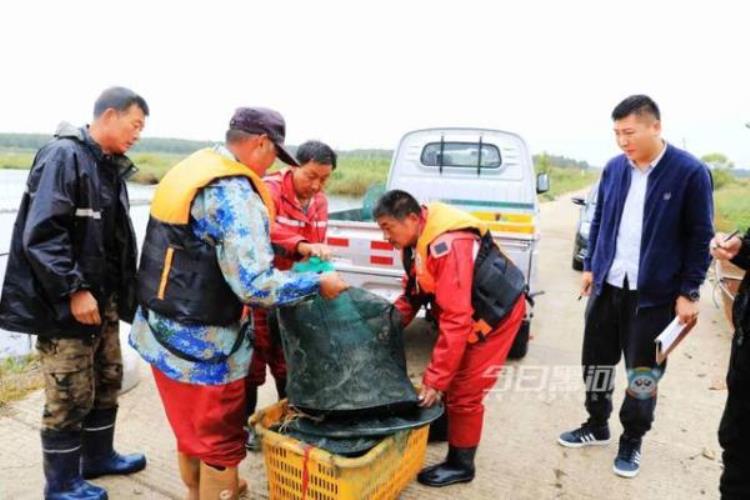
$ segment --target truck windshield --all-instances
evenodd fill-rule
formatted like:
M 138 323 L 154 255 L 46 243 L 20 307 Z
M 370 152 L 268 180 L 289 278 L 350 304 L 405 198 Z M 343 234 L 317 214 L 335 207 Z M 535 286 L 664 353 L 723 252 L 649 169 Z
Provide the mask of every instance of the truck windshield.
M 428 166 L 468 167 L 473 168 L 479 167 L 484 168 L 499 168 L 501 165 L 501 157 L 499 149 L 494 144 L 481 144 L 481 164 L 480 161 L 480 144 L 469 142 L 445 142 L 435 142 L 426 144 L 423 149 L 420 160 L 423 165 Z

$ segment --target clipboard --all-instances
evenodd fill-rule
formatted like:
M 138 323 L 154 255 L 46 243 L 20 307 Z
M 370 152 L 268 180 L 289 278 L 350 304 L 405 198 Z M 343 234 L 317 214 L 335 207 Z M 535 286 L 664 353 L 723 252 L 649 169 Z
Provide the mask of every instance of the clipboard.
M 676 347 L 687 335 L 697 323 L 697 319 L 689 323 L 684 325 L 679 322 L 679 317 L 675 317 L 673 321 L 663 330 L 655 340 L 656 348 L 656 360 L 659 365 L 663 364 L 669 355 Z

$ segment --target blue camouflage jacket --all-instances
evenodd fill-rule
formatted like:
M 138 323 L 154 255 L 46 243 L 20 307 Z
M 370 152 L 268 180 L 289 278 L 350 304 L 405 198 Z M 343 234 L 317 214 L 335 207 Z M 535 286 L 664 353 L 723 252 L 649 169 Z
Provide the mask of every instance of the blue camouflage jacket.
M 311 273 L 285 273 L 273 268 L 273 253 L 270 241 L 270 224 L 267 210 L 247 179 L 233 177 L 215 181 L 200 191 L 191 206 L 192 228 L 197 237 L 215 242 L 218 261 L 224 278 L 241 301 L 250 305 L 264 307 L 293 303 L 319 292 L 319 276 Z M 245 339 L 237 350 L 222 362 L 192 362 L 176 356 L 168 351 L 154 337 L 150 329 L 155 330 L 181 351 L 194 357 L 209 359 L 217 355 L 229 354 L 240 332 L 240 322 L 230 326 L 186 325 L 151 311 L 147 314 L 139 307 L 130 334 L 130 343 L 144 359 L 172 379 L 188 383 L 207 385 L 225 384 L 246 377 L 253 348 L 249 339 Z

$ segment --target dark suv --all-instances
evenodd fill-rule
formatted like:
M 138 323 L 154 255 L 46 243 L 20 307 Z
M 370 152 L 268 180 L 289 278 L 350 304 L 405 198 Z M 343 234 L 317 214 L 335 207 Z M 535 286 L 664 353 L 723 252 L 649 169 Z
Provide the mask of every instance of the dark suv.
M 583 261 L 586 255 L 588 244 L 588 240 L 591 222 L 593 218 L 597 200 L 598 181 L 591 189 L 585 198 L 577 197 L 572 197 L 572 202 L 577 205 L 581 206 L 576 232 L 572 262 L 573 269 L 579 271 L 583 270 Z

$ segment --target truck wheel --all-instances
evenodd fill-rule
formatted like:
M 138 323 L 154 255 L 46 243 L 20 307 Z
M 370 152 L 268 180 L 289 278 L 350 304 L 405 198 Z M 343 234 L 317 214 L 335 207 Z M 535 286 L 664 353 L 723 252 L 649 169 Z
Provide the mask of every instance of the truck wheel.
M 527 354 L 530 329 L 530 320 L 524 320 L 521 325 L 508 355 L 508 359 L 518 360 L 523 358 Z

